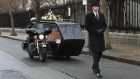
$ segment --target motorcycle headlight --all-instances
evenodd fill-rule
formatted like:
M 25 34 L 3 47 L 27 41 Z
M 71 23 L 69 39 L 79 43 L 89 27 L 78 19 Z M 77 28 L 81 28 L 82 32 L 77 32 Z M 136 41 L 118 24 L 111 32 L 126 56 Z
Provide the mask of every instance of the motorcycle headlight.
M 61 39 L 56 39 L 56 43 L 59 44 L 61 43 Z
M 42 39 L 40 40 L 44 39 L 44 35 L 39 35 L 39 39 Z

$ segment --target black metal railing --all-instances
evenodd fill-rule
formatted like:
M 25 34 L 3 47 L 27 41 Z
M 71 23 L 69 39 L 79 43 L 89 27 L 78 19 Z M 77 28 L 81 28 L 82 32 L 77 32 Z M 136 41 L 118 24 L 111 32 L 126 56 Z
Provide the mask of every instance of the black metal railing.
M 20 28 L 24 28 L 29 24 L 30 20 L 31 17 L 35 15 L 35 13 L 30 11 L 26 11 L 28 12 L 22 12 L 14 13 L 13 18 L 14 16 L 14 26 Z M 10 23 L 11 25 L 10 21 L 10 17 L 8 13 L 4 13 L 6 14 L 0 14 L 0 27 L 10 27 L 11 26 Z
M 131 33 L 129 32 L 134 33 L 135 33 L 140 31 L 140 0 L 108 0 L 109 4 L 110 14 L 111 20 L 110 27 L 111 31 L 115 31 L 122 32 Z
M 23 12 L 20 12 L 14 13 L 14 17 L 13 15 L 14 19 L 14 26 L 20 28 L 25 28 L 30 22 L 30 18 L 35 16 L 35 12 L 31 11 L 27 11 Z M 50 6 L 46 8 L 41 9 L 37 12 L 39 12 L 39 17 L 43 16 L 43 15 L 47 13 L 45 12 L 47 12 L 51 9 L 52 10 L 54 14 L 59 15 L 61 15 L 64 19 L 68 19 L 66 17 L 66 11 L 67 11 L 65 6 L 63 4 L 62 6 L 60 5 L 61 6 L 57 5 L 55 6 Z M 11 26 L 10 23 L 11 25 L 10 21 L 10 17 L 8 13 L 3 13 L 5 14 L 0 14 L 0 27 L 11 27 Z

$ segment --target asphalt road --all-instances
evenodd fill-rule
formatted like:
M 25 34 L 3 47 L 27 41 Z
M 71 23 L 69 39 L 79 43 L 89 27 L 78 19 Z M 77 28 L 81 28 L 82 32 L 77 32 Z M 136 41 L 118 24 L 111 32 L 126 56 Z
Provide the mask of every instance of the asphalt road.
M 39 61 L 40 60 L 36 57 L 34 60 L 30 60 L 26 52 L 22 50 L 21 45 L 21 41 L 18 41 L 4 38 L 0 38 L 0 50 L 16 58 L 22 62 L 30 67 L 34 68 L 39 67 L 48 67 L 58 71 L 74 78 L 75 79 L 97 79 L 93 74 L 91 69 L 92 63 L 92 57 L 88 55 L 83 55 L 83 54 L 79 56 L 71 57 L 71 59 L 57 58 L 47 58 L 47 61 L 43 63 Z M 138 66 L 128 64 L 119 62 L 106 59 L 103 59 L 102 57 L 100 64 L 103 77 L 103 79 L 140 79 L 140 67 Z

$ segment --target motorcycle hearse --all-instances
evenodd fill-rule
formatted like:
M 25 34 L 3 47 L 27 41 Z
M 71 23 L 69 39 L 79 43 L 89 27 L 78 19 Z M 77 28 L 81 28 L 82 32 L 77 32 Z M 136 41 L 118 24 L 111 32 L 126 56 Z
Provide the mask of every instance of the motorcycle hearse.
M 28 40 L 29 36 L 28 36 L 26 41 L 23 41 L 22 46 L 23 49 L 27 51 L 30 58 L 33 58 L 35 56 L 39 56 L 39 57 L 41 61 L 45 61 L 47 56 L 58 57 L 63 57 L 70 58 L 70 56 L 76 56 L 80 55 L 83 48 L 85 42 L 80 25 L 78 23 L 66 22 L 60 21 L 62 22 L 50 21 L 46 21 L 44 22 L 40 22 L 35 25 L 38 27 L 42 27 L 42 29 L 31 29 L 26 31 L 27 34 L 33 35 L 33 41 L 31 44 Z

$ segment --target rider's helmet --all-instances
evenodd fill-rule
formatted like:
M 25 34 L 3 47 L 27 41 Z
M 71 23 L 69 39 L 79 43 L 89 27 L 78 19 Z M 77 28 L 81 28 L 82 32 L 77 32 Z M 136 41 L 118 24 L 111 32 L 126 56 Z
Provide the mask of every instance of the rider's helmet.
M 33 22 L 33 24 L 37 22 L 37 21 L 36 17 L 32 17 L 30 20 L 32 24 Z

